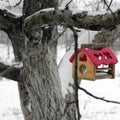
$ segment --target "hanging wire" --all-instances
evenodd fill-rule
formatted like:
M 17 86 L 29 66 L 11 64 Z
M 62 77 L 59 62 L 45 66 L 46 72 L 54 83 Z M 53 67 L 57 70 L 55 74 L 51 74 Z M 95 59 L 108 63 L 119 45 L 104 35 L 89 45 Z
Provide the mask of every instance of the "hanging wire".
M 70 25 L 67 27 L 70 28 L 72 30 L 74 37 L 75 45 L 74 49 L 75 55 L 74 68 L 74 79 L 75 89 L 74 87 L 75 91 L 75 99 L 77 100 L 76 104 L 78 117 L 78 120 L 80 120 L 81 117 L 79 105 L 79 101 L 78 98 L 79 100 L 78 95 L 78 89 L 79 85 L 77 73 L 78 67 L 78 35 L 76 30 Z
M 8 38 L 7 40 L 7 59 L 11 58 L 10 57 L 10 43 Z
M 88 30 L 88 43 L 90 43 L 91 42 L 90 37 L 90 30 Z

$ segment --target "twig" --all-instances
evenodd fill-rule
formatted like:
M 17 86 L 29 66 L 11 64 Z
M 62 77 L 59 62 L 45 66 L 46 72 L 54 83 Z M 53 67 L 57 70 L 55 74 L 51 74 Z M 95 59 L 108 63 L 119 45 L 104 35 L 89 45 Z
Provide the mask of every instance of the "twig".
M 112 4 L 113 0 L 111 0 L 108 6 L 110 7 L 107 9 L 107 12 Z
M 23 1 L 21 0 L 17 3 L 16 4 L 14 7 L 16 7 Z
M 62 32 L 57 35 L 56 34 L 55 40 L 57 40 L 63 35 L 67 28 L 64 28 Z
M 70 0 L 66 5 L 65 8 L 68 8 L 69 4 L 74 0 Z
M 107 6 L 107 10 L 110 10 L 110 11 L 116 21 L 116 17 L 112 10 L 111 10 L 110 5 L 107 4 L 106 0 L 104 0 L 105 5 Z
M 120 104 L 120 102 L 111 100 L 105 99 L 103 98 L 105 97 L 100 97 L 96 96 L 89 92 L 85 89 L 81 87 L 79 87 L 77 88 L 83 91 L 90 96 L 96 99 L 97 99 L 107 102 L 116 104 Z
M 88 6 L 85 1 L 86 0 L 82 0 L 86 7 L 88 7 Z

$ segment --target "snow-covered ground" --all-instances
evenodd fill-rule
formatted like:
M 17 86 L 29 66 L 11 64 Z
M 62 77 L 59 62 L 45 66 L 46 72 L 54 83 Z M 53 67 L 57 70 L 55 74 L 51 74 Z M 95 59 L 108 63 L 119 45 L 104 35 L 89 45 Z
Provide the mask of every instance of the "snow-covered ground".
M 19 97 L 18 92 L 17 83 L 9 80 L 7 80 L 3 78 L 0 82 L 0 120 L 23 120 L 23 118 L 20 106 Z

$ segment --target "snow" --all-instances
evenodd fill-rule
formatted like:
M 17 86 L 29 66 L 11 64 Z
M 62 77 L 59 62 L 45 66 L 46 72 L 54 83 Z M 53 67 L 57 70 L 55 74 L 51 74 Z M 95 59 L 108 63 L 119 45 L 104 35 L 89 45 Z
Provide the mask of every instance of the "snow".
M 11 46 L 7 46 L 3 44 L 0 44 L 0 62 L 2 62 L 6 64 L 11 64 L 12 60 L 13 62 L 14 60 L 13 50 Z M 3 50 L 4 50 L 4 51 L 3 52 Z
M 23 118 L 20 106 L 18 91 L 17 84 L 16 82 L 5 80 L 7 79 L 2 78 L 2 80 L 0 82 L 0 120 L 23 120 Z
M 80 91 L 79 92 L 79 96 L 80 96 L 79 100 L 80 102 L 81 114 L 83 115 L 83 119 L 81 120 L 89 120 L 91 118 L 93 120 L 107 120 L 105 119 L 112 120 L 119 120 L 120 118 L 120 105 L 109 103 L 104 102 L 99 100 L 94 99 L 89 96 L 87 96 L 84 92 Z M 120 89 L 120 83 L 119 76 L 117 76 L 116 79 L 106 79 L 94 81 L 88 81 L 82 80 L 81 85 L 83 87 L 93 94 L 100 97 L 105 97 L 103 98 L 116 101 L 120 101 L 119 91 Z

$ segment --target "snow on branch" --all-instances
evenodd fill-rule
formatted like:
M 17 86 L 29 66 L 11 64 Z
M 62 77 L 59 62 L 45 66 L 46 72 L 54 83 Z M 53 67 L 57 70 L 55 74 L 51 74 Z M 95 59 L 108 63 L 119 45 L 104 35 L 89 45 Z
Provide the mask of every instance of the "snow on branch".
M 20 79 L 20 69 L 16 67 L 7 65 L 3 64 L 5 63 L 0 63 L 0 76 L 2 77 L 6 77 L 4 78 L 10 79 L 15 81 L 19 81 Z
M 81 87 L 79 87 L 77 88 L 83 91 L 88 95 L 96 99 L 101 100 L 105 102 L 117 104 L 120 104 L 120 102 L 111 100 L 105 99 L 104 97 L 100 97 L 96 96 L 89 92 L 85 89 Z

